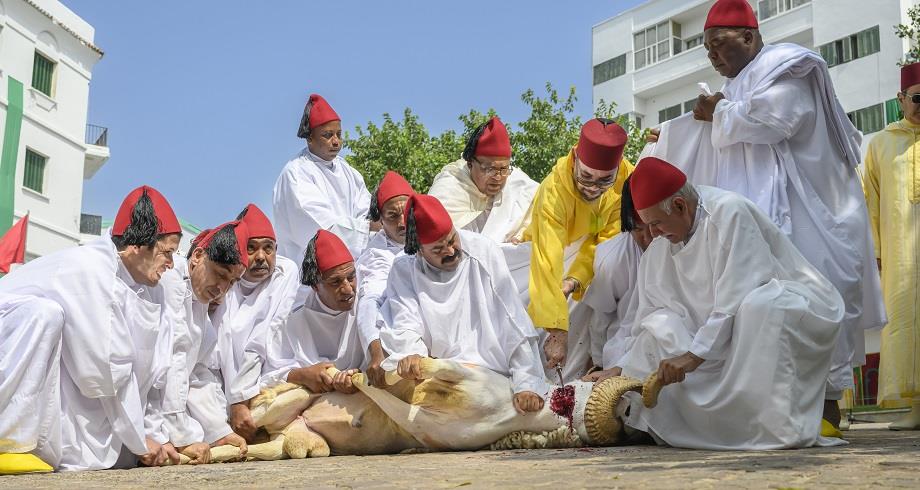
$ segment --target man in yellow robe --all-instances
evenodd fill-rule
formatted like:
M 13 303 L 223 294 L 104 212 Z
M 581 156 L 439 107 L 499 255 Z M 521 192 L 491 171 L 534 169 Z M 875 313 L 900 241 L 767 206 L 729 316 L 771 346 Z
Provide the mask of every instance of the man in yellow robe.
M 570 380 L 584 375 L 590 360 L 590 343 L 586 337 L 587 324 L 574 326 L 580 331 L 569 334 L 569 297 L 580 300 L 594 276 L 593 266 L 596 246 L 619 233 L 622 185 L 634 167 L 622 157 L 627 140 L 626 132 L 611 120 L 591 119 L 582 128 L 578 144 L 565 156 L 559 159 L 549 175 L 541 183 L 533 202 L 531 213 L 532 222 L 522 238 L 532 243 L 530 268 L 528 312 L 536 327 L 546 329 L 544 348 L 548 370 L 565 364 L 564 378 Z M 570 264 L 564 259 L 574 256 Z
M 881 344 L 878 403 L 884 407 L 911 406 L 911 412 L 889 426 L 894 430 L 920 430 L 920 305 L 920 284 L 918 284 L 920 255 L 920 154 L 920 62 L 901 67 L 901 91 L 897 95 L 905 118 L 889 125 L 870 141 L 865 162 L 865 178 L 864 185 L 889 321 L 882 331 Z

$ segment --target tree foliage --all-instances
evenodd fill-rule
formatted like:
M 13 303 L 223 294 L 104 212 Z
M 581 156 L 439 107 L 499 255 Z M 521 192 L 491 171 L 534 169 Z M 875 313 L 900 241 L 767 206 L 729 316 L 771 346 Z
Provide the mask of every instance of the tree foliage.
M 406 107 L 401 121 L 396 121 L 387 113 L 383 114 L 383 123 L 379 126 L 370 121 L 365 127 L 355 126 L 354 135 L 346 132 L 345 141 L 349 163 L 361 173 L 370 188 L 374 188 L 387 170 L 397 170 L 420 192 L 426 192 L 437 174 L 443 166 L 459 158 L 468 136 L 475 128 L 496 114 L 492 108 L 485 113 L 473 110 L 459 116 L 458 120 L 462 126 L 461 131 L 447 130 L 434 137 L 410 109 Z M 576 94 L 573 86 L 564 98 L 548 82 L 545 86 L 546 96 L 540 97 L 530 88 L 521 95 L 522 102 L 531 109 L 529 117 L 516 125 L 506 120 L 513 151 L 513 163 L 538 182 L 547 175 L 558 158 L 564 156 L 577 141 L 583 121 L 575 112 Z M 646 132 L 624 115 L 615 115 L 615 105 L 601 101 L 594 116 L 614 119 L 628 132 L 629 140 L 624 156 L 633 163 L 644 145 Z
M 908 40 L 910 46 L 905 58 L 899 65 L 905 65 L 914 63 L 920 61 L 920 5 L 908 9 L 907 13 L 909 20 L 909 24 L 899 24 L 894 27 L 896 35 L 900 38 Z

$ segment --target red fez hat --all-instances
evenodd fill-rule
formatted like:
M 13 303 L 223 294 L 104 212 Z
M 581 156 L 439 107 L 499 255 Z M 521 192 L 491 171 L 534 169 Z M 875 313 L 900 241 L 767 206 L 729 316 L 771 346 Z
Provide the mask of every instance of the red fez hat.
M 199 243 L 214 230 L 212 229 L 203 229 L 197 236 L 192 239 L 190 243 L 191 243 L 192 249 L 199 247 Z
M 311 94 L 309 98 L 308 104 L 312 103 L 309 118 L 309 128 L 311 129 L 331 121 L 342 120 L 323 97 L 317 94 Z
M 627 140 L 627 135 L 624 129 L 614 122 L 604 122 L 598 119 L 592 119 L 583 125 L 578 144 L 575 150 L 576 155 L 581 163 L 596 170 L 608 171 L 615 170 L 621 161 Z
M 493 116 L 486 124 L 478 140 L 474 156 L 502 157 L 510 158 L 512 153 L 509 136 L 506 127 L 497 116 Z
M 759 29 L 759 24 L 751 6 L 747 0 L 718 0 L 710 9 L 704 26 L 704 30 L 716 27 L 743 27 L 755 29 Z
M 269 238 L 276 241 L 276 236 L 271 222 L 265 214 L 255 204 L 251 203 L 244 207 L 245 215 L 239 220 L 246 224 L 249 231 L 250 238 Z
M 676 167 L 660 159 L 653 157 L 646 157 L 641 160 L 630 177 L 630 190 L 635 210 L 643 210 L 655 205 L 676 193 L 687 181 L 686 175 Z
M 248 268 L 249 263 L 248 258 L 248 241 L 250 237 L 248 228 L 244 222 L 240 221 L 232 221 L 218 226 L 208 231 L 206 235 L 197 242 L 193 242 L 196 248 L 207 248 L 210 243 L 218 232 L 228 226 L 232 226 L 234 229 L 240 260 L 243 266 Z
M 920 62 L 907 65 L 901 66 L 901 91 L 905 91 L 910 87 L 914 85 L 920 84 Z
M 436 242 L 448 234 L 453 228 L 453 221 L 439 200 L 435 196 L 420 194 L 416 194 L 410 197 L 405 209 L 407 219 L 411 209 L 414 215 L 416 232 L 420 244 L 428 244 Z
M 320 229 L 314 237 L 315 243 L 315 259 L 318 269 L 321 274 L 333 268 L 346 263 L 353 262 L 354 258 L 349 250 L 342 240 L 335 234 L 326 230 Z
M 377 191 L 377 201 L 378 211 L 389 200 L 398 196 L 410 196 L 415 193 L 412 187 L 405 178 L 398 173 L 393 171 L 387 171 L 379 185 Z
M 178 220 L 171 207 L 163 195 L 153 188 L 145 185 L 133 190 L 123 201 L 117 213 L 112 229 L 112 236 L 122 236 L 131 222 L 134 207 L 142 195 L 146 194 L 152 203 L 155 215 L 158 221 L 158 234 L 164 234 L 181 233 L 181 227 Z

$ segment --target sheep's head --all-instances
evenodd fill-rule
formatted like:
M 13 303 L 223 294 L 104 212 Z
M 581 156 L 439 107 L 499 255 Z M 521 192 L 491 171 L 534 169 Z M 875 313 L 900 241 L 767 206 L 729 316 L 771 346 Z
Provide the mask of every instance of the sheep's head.
M 621 441 L 624 436 L 623 425 L 615 413 L 618 404 L 623 395 L 629 391 L 642 392 L 643 382 L 633 378 L 619 376 L 606 379 L 595 386 L 585 405 L 584 423 L 589 445 L 595 446 L 606 446 L 613 445 Z

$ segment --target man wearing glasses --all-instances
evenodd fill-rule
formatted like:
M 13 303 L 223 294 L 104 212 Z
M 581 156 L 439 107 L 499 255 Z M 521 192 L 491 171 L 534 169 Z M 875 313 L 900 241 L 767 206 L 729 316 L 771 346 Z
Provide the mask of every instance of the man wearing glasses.
M 593 266 L 596 246 L 620 232 L 621 187 L 634 167 L 622 158 L 627 139 L 626 131 L 611 120 L 593 118 L 582 127 L 578 144 L 565 156 L 559 159 L 551 172 L 540 185 L 533 203 L 531 223 L 523 237 L 531 246 L 528 311 L 536 327 L 546 329 L 545 351 L 548 375 L 558 366 L 564 366 L 563 379 L 568 382 L 584 375 L 591 361 L 587 322 L 573 321 L 570 333 L 570 298 L 580 301 L 594 274 Z
M 704 45 L 713 68 L 727 80 L 720 91 L 711 96 L 700 96 L 691 119 L 686 118 L 663 125 L 660 134 L 665 151 L 653 152 L 654 156 L 676 164 L 698 185 L 711 185 L 741 194 L 757 204 L 836 288 L 844 298 L 846 311 L 828 379 L 824 417 L 833 428 L 839 426 L 840 412 L 837 403 L 845 389 L 853 387 L 852 366 L 864 364 L 864 330 L 882 327 L 886 321 L 865 204 L 856 168 L 859 163 L 861 135 L 848 118 L 836 96 L 826 62 L 813 51 L 794 44 L 764 45 L 755 14 L 747 0 L 720 0 L 712 6 L 704 26 Z M 696 156 L 683 160 L 676 153 Z M 835 428 L 823 435 L 837 436 Z
M 884 293 L 890 321 L 882 331 L 878 398 L 880 405 L 891 407 L 910 404 L 912 410 L 890 425 L 891 430 L 920 430 L 920 347 L 916 340 L 920 334 L 920 307 L 918 303 L 918 265 L 920 253 L 916 238 L 920 233 L 920 163 L 916 154 L 920 146 L 917 139 L 920 132 L 920 62 L 901 67 L 901 90 L 897 95 L 904 117 L 875 135 L 869 145 L 866 157 L 864 185 Z
M 445 166 L 435 178 L 428 194 L 438 198 L 448 212 L 457 228 L 480 233 L 498 243 L 518 242 L 526 225 L 527 212 L 539 185 L 518 168 L 513 167 L 511 160 L 512 153 L 510 140 L 505 126 L 497 116 L 477 128 L 470 136 L 460 159 Z

